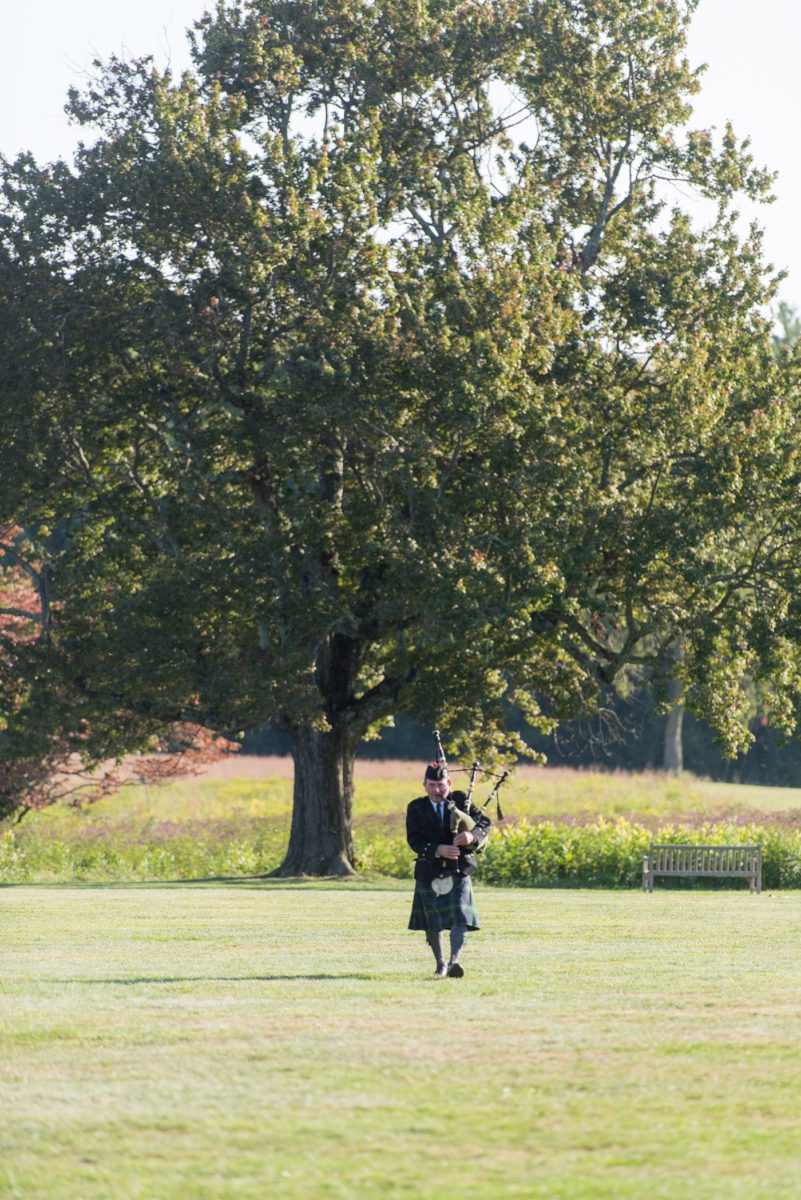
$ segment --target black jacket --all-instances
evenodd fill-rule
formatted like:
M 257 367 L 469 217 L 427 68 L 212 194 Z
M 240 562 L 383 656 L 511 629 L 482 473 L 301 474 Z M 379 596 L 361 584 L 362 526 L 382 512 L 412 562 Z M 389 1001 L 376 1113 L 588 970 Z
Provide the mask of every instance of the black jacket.
M 452 873 L 470 876 L 476 867 L 476 851 L 482 849 L 486 842 L 491 822 L 489 817 L 472 803 L 468 805 L 465 793 L 460 791 L 452 791 L 446 801 L 446 830 L 438 823 L 435 811 L 428 796 L 417 798 L 408 805 L 406 823 L 408 844 L 417 856 L 414 873 L 415 880 L 431 882 L 434 878 Z M 458 860 L 443 859 L 436 856 L 436 847 L 441 844 L 452 845 L 455 836 L 449 829 L 448 808 L 451 804 L 468 813 L 476 823 L 472 832 L 477 841 L 466 848 L 462 846 Z

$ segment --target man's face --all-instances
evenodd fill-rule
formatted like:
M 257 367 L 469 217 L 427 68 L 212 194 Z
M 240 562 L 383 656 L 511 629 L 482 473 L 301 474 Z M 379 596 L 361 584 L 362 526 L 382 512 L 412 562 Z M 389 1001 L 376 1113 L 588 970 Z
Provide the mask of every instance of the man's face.
M 450 792 L 451 788 L 451 782 L 447 777 L 440 780 L 433 780 L 429 779 L 424 781 L 428 797 L 434 802 L 438 802 L 446 798 Z

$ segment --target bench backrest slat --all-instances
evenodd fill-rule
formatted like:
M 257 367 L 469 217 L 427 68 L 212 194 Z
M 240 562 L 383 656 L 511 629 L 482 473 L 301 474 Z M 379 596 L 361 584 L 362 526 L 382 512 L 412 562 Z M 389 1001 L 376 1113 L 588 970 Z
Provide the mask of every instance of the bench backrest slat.
M 686 844 L 652 844 L 649 858 L 656 874 L 723 874 L 752 874 L 761 860 L 761 846 L 706 846 Z
M 643 887 L 653 891 L 653 880 L 655 876 L 699 876 L 738 877 L 748 879 L 752 891 L 761 891 L 762 881 L 762 845 L 725 846 L 669 843 L 668 844 L 651 844 L 649 855 L 644 859 L 643 874 Z

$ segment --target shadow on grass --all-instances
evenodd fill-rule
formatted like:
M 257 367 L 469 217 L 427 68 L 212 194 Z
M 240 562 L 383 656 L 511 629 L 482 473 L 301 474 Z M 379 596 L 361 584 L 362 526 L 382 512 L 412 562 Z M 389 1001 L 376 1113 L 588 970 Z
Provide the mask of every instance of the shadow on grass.
M 102 890 L 129 889 L 152 890 L 167 888 L 203 887 L 220 886 L 257 890 L 329 890 L 336 891 L 347 889 L 378 891 L 395 891 L 409 889 L 413 886 L 410 880 L 391 877 L 335 876 L 317 878 L 308 876 L 278 878 L 267 876 L 233 877 L 212 876 L 191 879 L 133 880 L 114 880 L 90 881 L 84 880 L 41 882 L 0 882 L 0 889 L 77 890 Z
M 52 982 L 98 985 L 136 986 L 154 984 L 176 984 L 190 982 L 212 983 L 216 982 L 237 983 L 287 981 L 312 981 L 373 980 L 376 976 L 366 973 L 329 973 L 299 974 L 249 975 L 229 977 L 209 976 L 153 977 L 101 978 L 66 977 Z

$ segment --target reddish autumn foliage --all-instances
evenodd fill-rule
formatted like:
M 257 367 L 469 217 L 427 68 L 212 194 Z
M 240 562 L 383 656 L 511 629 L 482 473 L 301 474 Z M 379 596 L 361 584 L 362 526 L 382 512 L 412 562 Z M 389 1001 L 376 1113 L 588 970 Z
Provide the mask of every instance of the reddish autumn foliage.
M 197 772 L 204 766 L 240 749 L 238 744 L 190 721 L 172 724 L 162 737 L 154 739 L 149 753 L 126 757 L 122 762 L 87 767 L 74 743 L 58 737 L 50 739 L 46 752 L 34 758 L 0 753 L 0 818 L 14 816 L 19 819 L 29 811 L 41 809 L 60 800 L 78 806 L 94 802 L 132 782 L 158 783 Z M 0 531 L 0 672 L 18 706 L 25 702 L 25 680 L 15 661 L 14 649 L 45 638 L 50 614 L 45 593 L 44 578 L 40 563 L 24 558 L 20 550 L 22 532 L 17 526 Z M 0 715 L 0 737 L 14 711 Z
M 42 620 L 42 605 L 40 595 L 36 587 L 33 572 L 36 568 L 31 565 L 29 569 L 19 561 L 19 557 L 12 544 L 21 533 L 17 526 L 8 530 L 0 530 L 0 638 L 4 634 L 20 643 L 33 640 L 38 636 Z
M 159 784 L 178 777 L 195 774 L 206 765 L 240 749 L 239 744 L 215 735 L 202 727 L 186 724 L 172 728 L 169 737 L 162 740 L 149 755 L 130 756 L 121 762 L 88 771 L 77 754 L 71 752 L 67 743 L 56 743 L 47 757 L 36 760 L 26 759 L 0 763 L 0 816 L 16 815 L 20 818 L 29 811 L 41 809 L 61 800 L 77 807 L 94 802 L 117 791 L 123 784 L 141 782 Z M 176 748 L 178 738 L 183 744 Z

